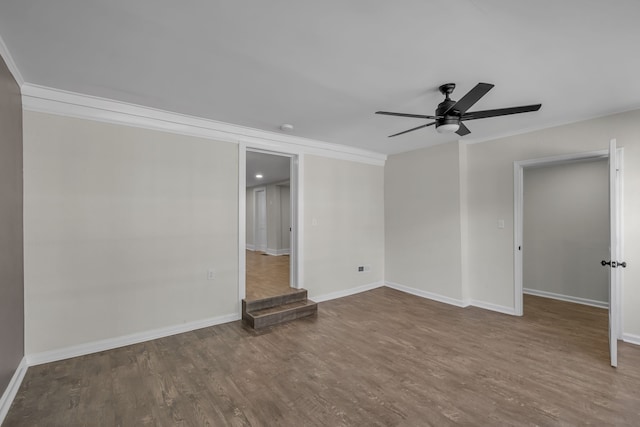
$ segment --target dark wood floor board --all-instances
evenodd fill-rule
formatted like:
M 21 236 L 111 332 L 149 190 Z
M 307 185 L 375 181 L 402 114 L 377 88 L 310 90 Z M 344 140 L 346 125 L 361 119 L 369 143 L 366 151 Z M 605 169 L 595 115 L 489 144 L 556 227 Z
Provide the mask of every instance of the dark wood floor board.
M 607 310 L 529 296 L 525 296 L 525 316 L 515 317 L 475 308 L 462 309 L 412 296 L 385 287 L 372 291 L 320 304 L 319 316 L 256 331 L 234 322 L 95 354 L 30 368 L 5 421 L 6 426 L 156 425 L 161 426 L 352 426 L 543 425 L 640 425 L 640 347 L 619 343 L 619 369 L 608 366 Z

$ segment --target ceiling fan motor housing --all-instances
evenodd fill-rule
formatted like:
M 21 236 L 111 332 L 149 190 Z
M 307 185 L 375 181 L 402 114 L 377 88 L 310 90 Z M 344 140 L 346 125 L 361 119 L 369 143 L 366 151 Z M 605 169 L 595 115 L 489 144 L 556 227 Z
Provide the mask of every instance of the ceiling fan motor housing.
M 460 124 L 460 116 L 452 114 L 444 114 L 447 112 L 452 113 L 456 111 L 454 110 L 449 111 L 450 107 L 456 104 L 457 101 L 452 100 L 447 98 L 442 102 L 438 105 L 435 113 L 436 117 L 436 128 L 448 124 Z

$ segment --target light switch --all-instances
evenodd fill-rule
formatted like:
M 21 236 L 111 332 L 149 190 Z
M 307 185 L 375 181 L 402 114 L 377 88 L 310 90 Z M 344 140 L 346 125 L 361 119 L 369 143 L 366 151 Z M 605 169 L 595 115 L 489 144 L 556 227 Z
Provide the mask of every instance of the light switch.
M 505 220 L 503 219 L 498 219 L 497 226 L 500 229 L 504 229 L 505 227 Z

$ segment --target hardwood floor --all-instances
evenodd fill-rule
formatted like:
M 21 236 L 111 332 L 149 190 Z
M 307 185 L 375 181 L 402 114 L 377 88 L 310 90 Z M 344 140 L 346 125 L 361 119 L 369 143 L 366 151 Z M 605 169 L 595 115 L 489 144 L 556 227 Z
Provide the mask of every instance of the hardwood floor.
M 640 347 L 619 343 L 619 369 L 609 367 L 607 348 L 607 314 L 605 310 L 525 295 L 525 317 L 519 318 L 471 307 L 464 309 L 434 302 L 384 287 L 365 293 L 321 303 L 318 317 L 289 323 L 257 333 L 243 327 L 239 321 L 91 355 L 30 368 L 5 421 L 5 426 L 133 426 L 148 425 L 171 426 L 436 426 L 459 425 L 484 426 L 517 425 L 638 425 L 640 421 Z
M 283 295 L 295 291 L 290 286 L 289 256 L 273 256 L 267 255 L 262 252 L 246 250 L 246 299 L 250 301 L 279 295 Z

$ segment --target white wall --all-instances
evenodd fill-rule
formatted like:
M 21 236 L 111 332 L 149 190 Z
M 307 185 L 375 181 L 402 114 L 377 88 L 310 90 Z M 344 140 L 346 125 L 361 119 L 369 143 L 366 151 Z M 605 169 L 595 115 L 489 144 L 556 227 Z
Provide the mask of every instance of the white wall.
M 304 156 L 304 258 L 304 287 L 308 289 L 310 298 L 357 287 L 382 282 L 384 277 L 384 200 L 383 193 L 384 167 L 313 156 Z M 371 272 L 359 273 L 356 268 L 360 265 L 371 265 Z
M 385 280 L 402 286 L 457 300 L 461 303 L 463 298 L 462 275 L 461 218 L 459 151 L 459 143 L 449 143 L 406 153 L 390 156 L 385 167 Z
M 600 302 L 606 305 L 608 301 L 608 269 L 601 267 L 600 260 L 608 259 L 609 235 L 608 179 L 608 162 L 604 160 L 593 161 L 524 169 L 523 216 L 523 288 Z
M 214 317 L 238 313 L 238 145 L 91 121 L 31 112 L 24 112 L 25 333 L 27 354 L 31 354 Z M 215 268 L 215 281 L 206 280 L 209 267 Z
M 619 146 L 625 150 L 624 188 L 625 256 L 628 266 L 624 271 L 624 289 L 623 304 L 625 333 L 640 336 L 640 287 L 634 285 L 640 281 L 640 196 L 637 190 L 640 185 L 640 110 L 610 116 L 467 146 L 468 178 L 469 285 L 473 298 L 508 307 L 514 307 L 513 277 L 513 162 L 564 154 L 607 149 L 610 138 L 616 138 Z M 505 218 L 505 229 L 497 229 L 496 221 Z

